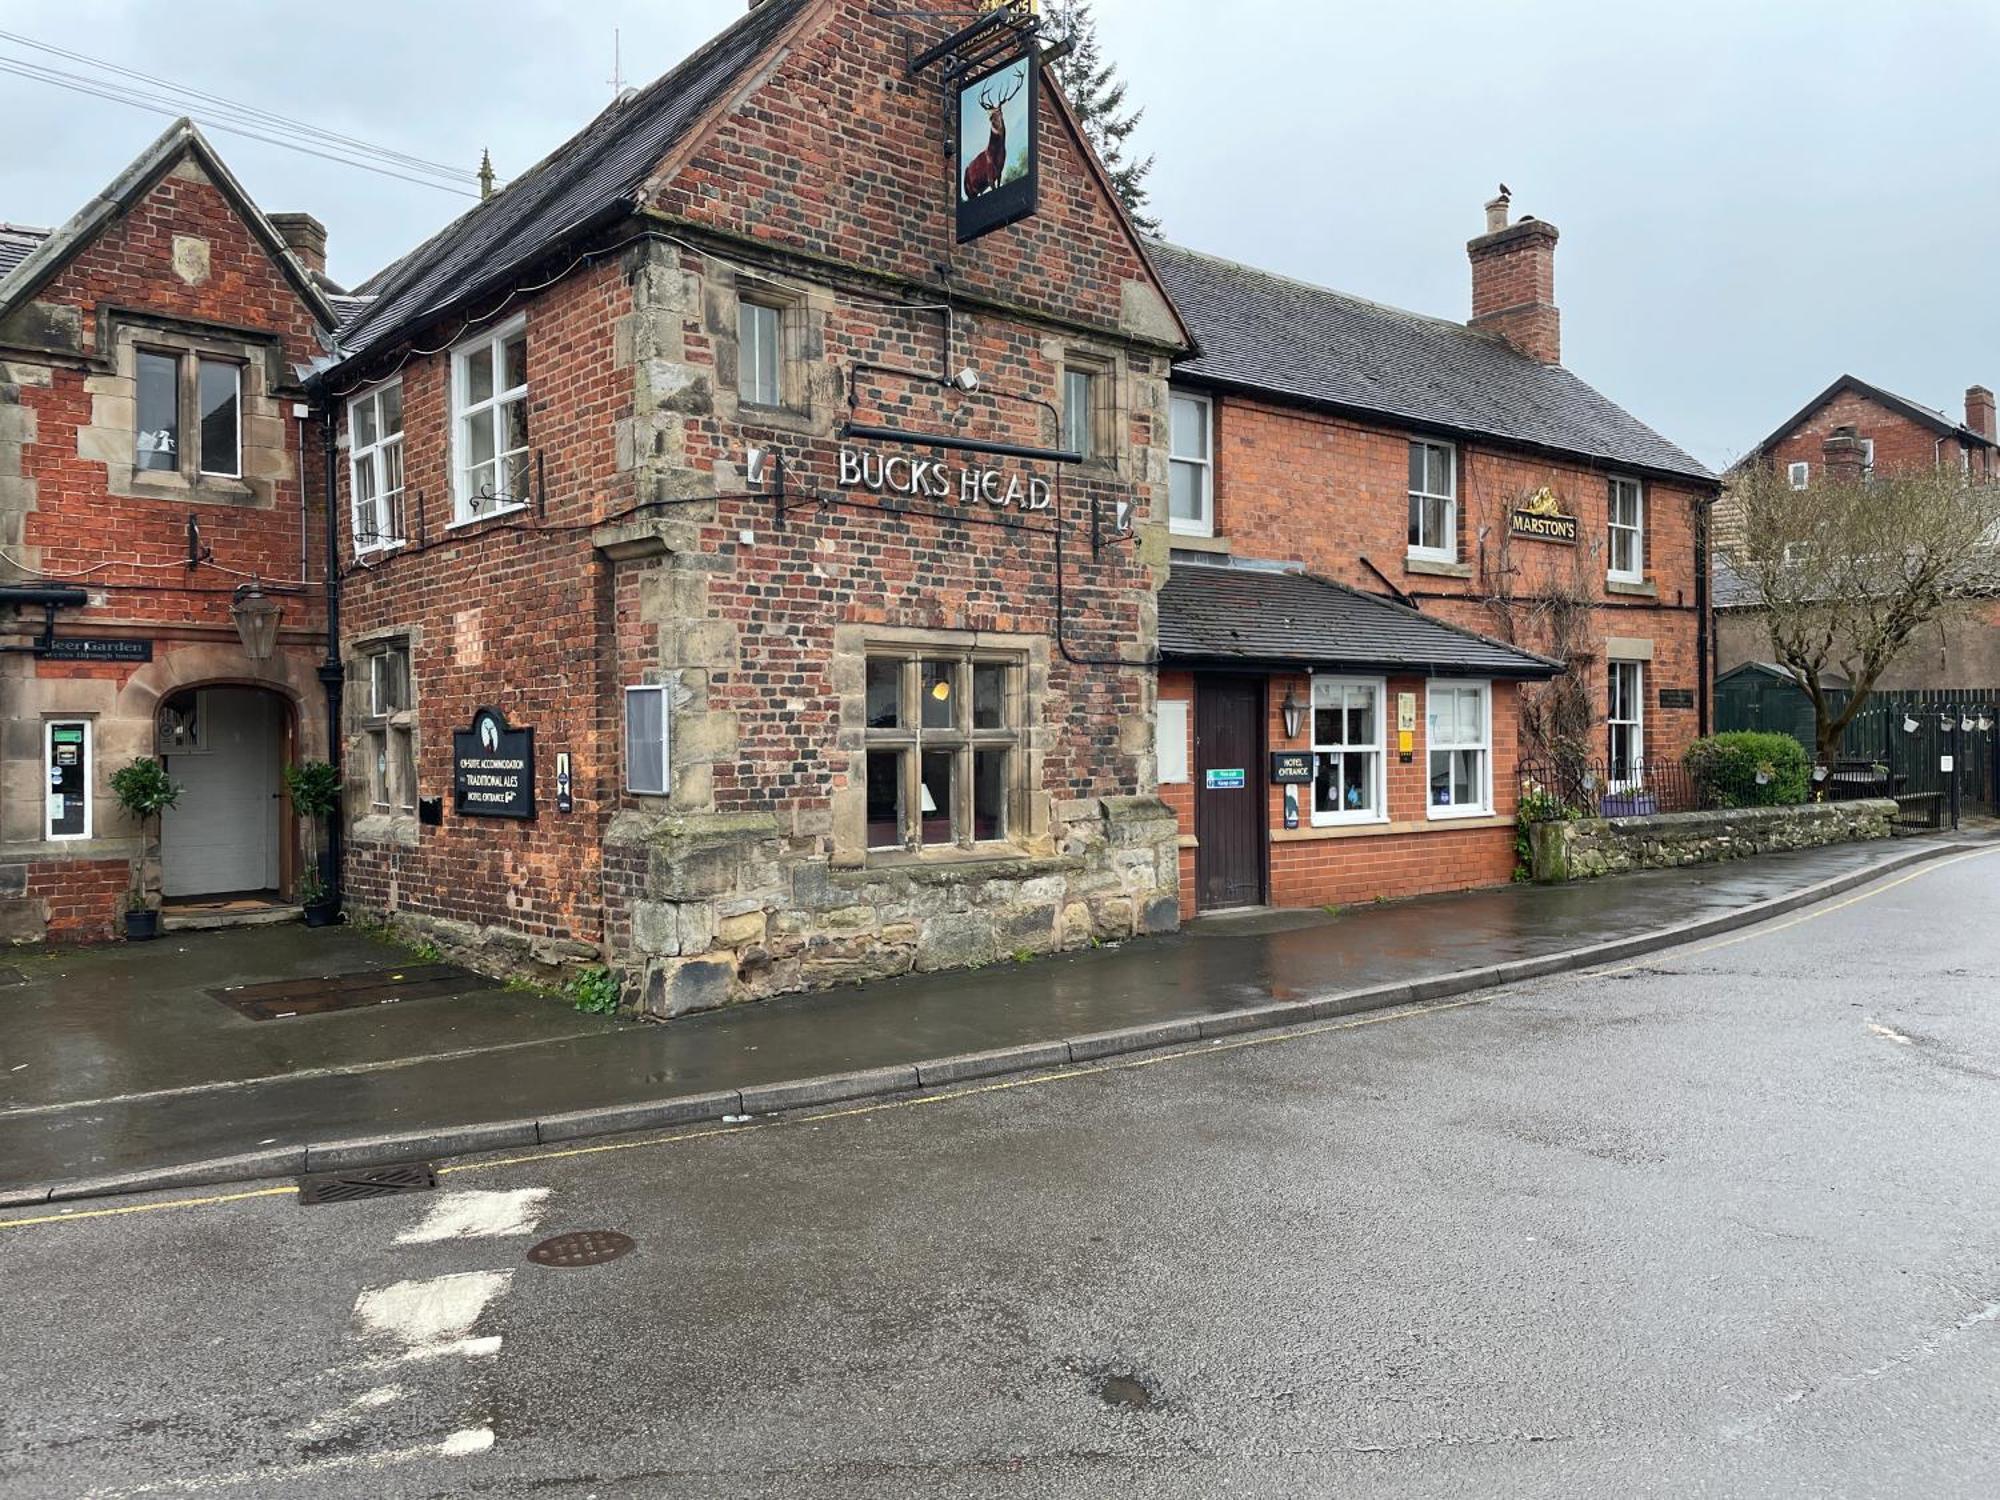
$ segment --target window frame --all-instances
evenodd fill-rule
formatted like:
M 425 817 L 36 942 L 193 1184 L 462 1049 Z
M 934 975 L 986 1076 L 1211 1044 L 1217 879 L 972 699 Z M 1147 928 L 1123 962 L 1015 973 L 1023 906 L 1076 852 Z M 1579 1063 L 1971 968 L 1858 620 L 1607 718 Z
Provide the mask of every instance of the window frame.
M 661 797 L 670 795 L 672 788 L 671 753 L 671 731 L 667 690 L 664 684 L 637 683 L 625 686 L 622 702 L 621 746 L 623 791 L 632 796 Z M 654 695 L 659 703 L 659 735 L 660 785 L 656 788 L 635 786 L 633 779 L 634 759 L 633 755 L 632 708 L 635 696 Z
M 1875 441 L 1871 438 L 1864 437 L 1859 439 L 1863 450 L 1863 458 L 1861 476 L 1865 482 L 1873 477 L 1875 469 Z
M 196 478 L 219 478 L 240 480 L 243 476 L 244 389 L 243 366 L 240 362 L 200 353 L 191 355 L 193 365 L 194 427 L 196 438 L 194 459 Z M 234 447 L 235 466 L 229 470 L 210 467 L 201 387 L 204 371 L 210 367 L 228 371 L 232 379 L 235 435 Z
M 1810 477 L 1810 461 L 1797 460 L 1788 462 L 1787 481 L 1793 491 L 1804 491 L 1809 487 Z
M 1389 706 L 1386 678 L 1343 674 L 1314 674 L 1310 677 L 1308 699 L 1310 749 L 1315 780 L 1308 790 L 1310 825 L 1316 827 L 1387 823 L 1389 819 L 1387 792 L 1387 738 L 1386 723 Z M 1317 731 L 1322 688 L 1348 689 L 1365 687 L 1374 693 L 1374 735 L 1372 745 L 1322 742 Z M 1372 806 L 1367 809 L 1323 811 L 1318 807 L 1318 784 L 1321 754 L 1367 754 L 1373 756 Z M 1344 733 L 1347 708 L 1343 698 L 1339 711 Z
M 1409 559 L 1455 565 L 1458 561 L 1459 502 L 1458 491 L 1458 444 L 1444 440 L 1414 437 L 1408 440 L 1410 448 L 1438 449 L 1446 454 L 1448 481 L 1447 492 L 1435 492 L 1428 489 L 1407 489 L 1407 499 L 1413 504 L 1420 499 L 1441 500 L 1445 503 L 1444 529 L 1448 545 L 1436 547 L 1409 540 L 1406 524 L 1406 555 Z M 1425 468 L 1428 480 L 1428 462 Z
M 1207 394 L 1170 388 L 1168 418 L 1168 476 L 1167 512 L 1170 533 L 1206 537 L 1215 536 L 1215 400 Z M 1196 458 L 1181 456 L 1175 452 L 1173 412 L 1182 401 L 1200 408 L 1204 457 Z M 1176 464 L 1194 466 L 1200 478 L 1200 515 L 1184 520 L 1173 515 L 1172 476 Z
M 1492 683 L 1484 679 L 1433 679 L 1425 684 L 1425 759 L 1424 780 L 1427 817 L 1432 820 L 1492 816 L 1494 803 Z M 1475 692 L 1479 699 L 1483 737 L 1477 742 L 1454 741 L 1440 742 L 1432 738 L 1431 729 L 1431 698 L 1440 691 L 1452 693 Z M 1475 750 L 1481 758 L 1476 803 L 1434 803 L 1431 795 L 1433 756 L 1439 753 L 1461 753 Z
M 1068 359 L 1060 370 L 1060 418 L 1059 445 L 1066 450 L 1079 453 L 1086 464 L 1097 460 L 1102 454 L 1100 413 L 1102 406 L 1099 387 L 1105 373 L 1095 366 Z M 1081 404 L 1072 402 L 1072 382 L 1081 382 Z M 1081 434 L 1075 432 L 1076 416 L 1081 413 Z
M 384 551 L 404 544 L 405 436 L 402 415 L 402 379 L 395 376 L 348 400 L 350 531 L 350 542 L 356 556 Z M 377 527 L 373 541 L 364 542 L 360 519 L 361 501 L 359 475 L 365 462 L 374 488 L 368 503 L 375 512 Z M 382 413 L 382 399 L 393 390 L 398 396 L 399 419 L 393 439 L 386 434 Z M 365 445 L 360 442 L 356 412 L 363 406 L 373 407 L 375 441 Z M 393 491 L 386 487 L 387 458 L 392 449 L 398 456 L 398 482 Z
M 186 404 L 183 383 L 182 364 L 187 351 L 139 344 L 134 347 L 133 381 L 133 470 L 135 478 L 143 480 L 146 476 L 171 474 L 184 477 L 183 465 L 187 454 L 186 429 Z M 147 360 L 163 360 L 172 371 L 173 417 L 171 463 L 165 467 L 143 463 L 146 452 L 140 449 L 139 442 L 146 432 L 140 421 L 144 369 Z
M 1029 658 L 1025 651 L 968 646 L 870 642 L 863 655 L 863 677 L 876 662 L 894 662 L 898 669 L 898 723 L 892 728 L 869 727 L 864 719 L 858 772 L 863 794 L 863 849 L 869 859 L 1018 849 L 1026 833 L 1027 813 L 1024 796 L 1031 736 L 1027 697 Z M 892 843 L 873 843 L 865 804 L 870 757 L 878 752 L 897 755 L 899 839 Z M 925 842 L 922 767 L 927 755 L 944 752 L 953 756 L 953 806 L 945 810 L 948 838 Z M 977 836 L 977 754 L 998 751 L 1008 757 L 1001 795 L 999 834 L 986 839 Z M 947 727 L 923 725 L 923 669 L 933 663 L 948 663 L 952 671 L 952 724 Z M 980 728 L 972 721 L 976 705 L 975 668 L 994 665 L 1002 669 L 1001 726 Z
M 415 813 L 419 798 L 415 713 L 414 644 L 408 636 L 389 636 L 362 642 L 358 649 L 368 688 L 364 710 L 360 715 L 359 736 L 366 749 L 366 774 L 370 812 L 376 815 L 407 816 Z M 379 661 L 396 657 L 401 658 L 401 685 L 404 702 L 399 706 L 385 707 L 380 700 Z
M 509 455 L 518 451 L 531 460 L 534 450 L 531 432 L 528 446 L 522 450 L 503 449 L 502 426 L 505 408 L 516 403 L 527 406 L 533 386 L 532 377 L 518 386 L 501 388 L 505 346 L 520 334 L 526 343 L 527 319 L 525 312 L 454 346 L 451 351 L 449 383 L 453 510 L 452 527 L 466 526 L 526 509 L 530 501 L 520 497 L 502 504 L 496 499 L 489 508 L 475 510 L 469 488 L 469 455 L 468 426 L 471 419 L 488 410 L 494 412 L 494 467 L 498 479 Z M 483 349 L 490 352 L 493 362 L 493 391 L 489 397 L 467 404 L 469 360 Z M 524 475 L 531 465 L 523 463 Z
M 1607 479 L 1607 579 L 1618 582 L 1643 583 L 1645 574 L 1645 527 L 1646 499 L 1644 481 L 1632 476 L 1610 475 Z M 1618 498 L 1622 487 L 1628 489 L 1634 501 L 1634 518 L 1630 523 L 1618 521 Z M 1618 546 L 1621 531 L 1631 536 L 1632 558 L 1630 568 L 1620 568 L 1617 564 Z
M 786 407 L 785 392 L 786 339 L 788 307 L 783 301 L 739 293 L 737 327 L 737 393 L 739 404 L 760 411 L 776 411 Z M 746 324 L 753 311 L 770 314 L 772 320 L 771 359 L 769 386 L 771 399 L 766 401 L 746 388 L 751 370 L 749 355 L 754 344 L 746 336 Z
M 86 841 L 94 837 L 95 799 L 94 727 L 92 719 L 76 717 L 51 717 L 43 721 L 42 813 L 41 826 L 43 841 L 53 843 Z M 78 727 L 82 729 L 83 800 L 82 830 L 75 833 L 58 833 L 53 830 L 54 819 L 49 816 L 48 788 L 53 784 L 49 774 L 54 767 L 54 731 L 58 728 Z
M 1645 758 L 1645 662 L 1638 660 L 1614 659 L 1607 663 L 1606 728 L 1606 759 L 1607 789 L 1613 792 L 1625 792 L 1643 787 Z M 1636 773 L 1622 779 L 1616 775 L 1618 757 L 1615 750 L 1616 738 L 1621 725 L 1630 729 L 1631 745 L 1628 768 Z M 1618 702 L 1617 681 L 1622 671 L 1631 672 L 1630 718 L 1614 717 Z

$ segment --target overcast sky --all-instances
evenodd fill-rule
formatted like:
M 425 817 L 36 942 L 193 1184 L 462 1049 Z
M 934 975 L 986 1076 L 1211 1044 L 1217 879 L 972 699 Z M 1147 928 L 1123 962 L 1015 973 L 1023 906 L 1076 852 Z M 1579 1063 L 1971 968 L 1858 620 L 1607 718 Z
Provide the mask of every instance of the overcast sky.
M 1520 211 L 1560 226 L 1557 282 L 1567 366 L 1712 466 L 1741 453 L 1843 370 L 1958 415 L 1968 383 L 2000 384 L 1999 219 L 1992 99 L 2000 9 L 1988 0 L 1683 1 L 1636 7 L 1591 1 L 1366 4 L 1260 0 L 1098 0 L 1101 36 L 1148 112 L 1136 139 L 1158 157 L 1152 197 L 1169 235 L 1187 244 L 1421 312 L 1463 319 L 1469 299 L 1464 240 L 1480 228 L 1482 202 L 1504 178 Z M 362 0 L 312 7 L 244 0 L 5 0 L 0 29 L 469 170 L 487 146 L 503 178 L 543 155 L 608 101 L 615 26 L 627 81 L 647 81 L 741 12 L 742 0 Z M 164 117 L 0 73 L 0 219 L 49 226 L 66 218 L 164 127 Z M 312 211 L 330 226 L 332 274 L 355 282 L 459 212 L 469 200 L 216 132 L 215 142 L 264 209 Z M 0 39 L 0 56 L 91 71 Z

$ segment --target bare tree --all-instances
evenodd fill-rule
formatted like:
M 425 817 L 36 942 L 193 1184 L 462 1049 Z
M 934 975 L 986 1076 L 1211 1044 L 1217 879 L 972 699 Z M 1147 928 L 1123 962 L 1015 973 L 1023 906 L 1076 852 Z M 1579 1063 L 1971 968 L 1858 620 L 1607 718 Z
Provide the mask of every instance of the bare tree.
M 1819 763 L 1831 766 L 1838 757 L 1843 733 L 1865 703 L 1876 681 L 1918 630 L 1951 610 L 1970 593 L 1990 592 L 1996 569 L 1995 537 L 2000 536 L 2000 491 L 1944 467 L 1887 476 L 1863 473 L 1856 438 L 1850 462 L 1840 462 L 1840 436 L 1828 442 L 1828 465 L 1808 489 L 1796 489 L 1773 466 L 1749 464 L 1733 478 L 1725 502 L 1740 524 L 1729 527 L 1719 552 L 1746 592 L 1745 604 L 1763 610 L 1776 661 L 1795 673 L 1813 705 Z M 1852 696 L 1835 705 L 1834 674 L 1847 678 Z

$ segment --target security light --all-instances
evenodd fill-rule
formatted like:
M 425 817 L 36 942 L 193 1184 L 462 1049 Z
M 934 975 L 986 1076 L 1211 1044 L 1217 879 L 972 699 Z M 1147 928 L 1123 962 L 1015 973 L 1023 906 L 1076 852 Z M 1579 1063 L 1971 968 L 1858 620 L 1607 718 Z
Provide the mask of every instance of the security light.
M 980 386 L 980 376 L 975 368 L 968 366 L 963 368 L 957 373 L 954 382 L 960 390 L 968 393 L 975 392 Z

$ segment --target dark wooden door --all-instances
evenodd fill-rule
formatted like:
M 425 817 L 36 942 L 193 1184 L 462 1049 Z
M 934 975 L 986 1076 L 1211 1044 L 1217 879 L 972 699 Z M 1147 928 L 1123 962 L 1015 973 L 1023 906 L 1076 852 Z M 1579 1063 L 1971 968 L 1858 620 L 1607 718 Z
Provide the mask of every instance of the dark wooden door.
M 1198 909 L 1207 910 L 1262 904 L 1264 897 L 1265 792 L 1259 770 L 1262 756 L 1264 685 L 1260 678 L 1201 678 L 1196 688 L 1194 766 L 1196 829 L 1196 877 Z

